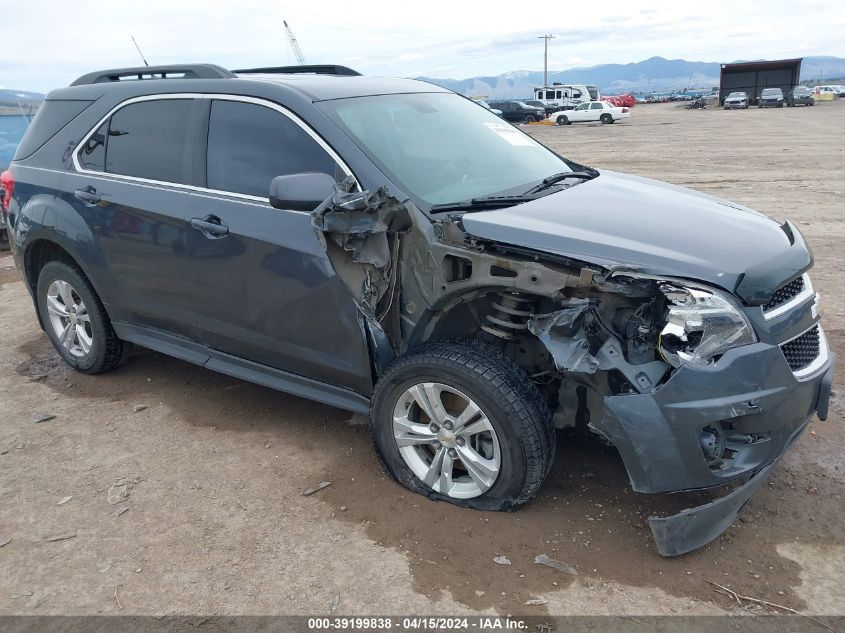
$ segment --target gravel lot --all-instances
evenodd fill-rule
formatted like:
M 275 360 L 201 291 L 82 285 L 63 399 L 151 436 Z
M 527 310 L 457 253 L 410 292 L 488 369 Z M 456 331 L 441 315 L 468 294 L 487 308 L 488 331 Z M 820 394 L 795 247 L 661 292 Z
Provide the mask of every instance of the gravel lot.
M 37 325 L 32 304 L 9 255 L 0 256 L 0 545 L 0 591 L 0 614 L 296 614 L 497 613 L 554 614 L 718 613 L 744 611 L 705 581 L 718 582 L 745 594 L 811 613 L 842 614 L 845 603 L 845 399 L 841 370 L 827 423 L 815 422 L 727 534 L 706 548 L 671 561 L 657 556 L 644 518 L 651 512 L 672 512 L 688 500 L 632 494 L 619 456 L 589 438 L 560 436 L 556 466 L 537 498 L 519 513 L 493 514 L 460 509 L 412 495 L 385 477 L 370 446 L 364 418 L 253 385 L 137 348 L 117 371 L 94 378 L 66 369 Z M 813 280 L 823 296 L 826 332 L 835 351 L 845 358 L 845 221 L 845 100 L 809 108 L 686 111 L 674 104 L 637 106 L 631 119 L 615 125 L 529 126 L 530 133 L 570 158 L 601 168 L 625 171 L 699 189 L 798 223 L 817 257 Z M 565 575 L 532 563 L 541 552 L 577 567 L 578 576 Z M 309 497 L 301 493 L 325 479 L 333 484 Z M 500 554 L 513 562 L 509 567 L 492 562 Z M 39 413 L 55 417 L 36 424 Z M 525 605 L 538 597 L 548 604 Z

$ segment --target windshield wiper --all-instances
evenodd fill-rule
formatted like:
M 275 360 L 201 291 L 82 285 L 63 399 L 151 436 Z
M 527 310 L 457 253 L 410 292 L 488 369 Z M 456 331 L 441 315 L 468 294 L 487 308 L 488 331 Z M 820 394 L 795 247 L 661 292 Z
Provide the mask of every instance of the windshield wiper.
M 589 180 L 595 178 L 599 173 L 595 170 L 587 171 L 571 171 L 554 174 L 544 179 L 537 185 L 526 191 L 524 195 L 530 195 L 535 194 L 556 184 L 562 181 L 570 178 L 575 179 Z
M 463 211 L 486 210 L 508 207 L 527 202 L 536 198 L 536 196 L 528 195 L 515 195 L 511 196 L 492 196 L 478 197 L 463 201 L 439 204 L 432 205 L 430 212 L 435 213 L 450 211 Z

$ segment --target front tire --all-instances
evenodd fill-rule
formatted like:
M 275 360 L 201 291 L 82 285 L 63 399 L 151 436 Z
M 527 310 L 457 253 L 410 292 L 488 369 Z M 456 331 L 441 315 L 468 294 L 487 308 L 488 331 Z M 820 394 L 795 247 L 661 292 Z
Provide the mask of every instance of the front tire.
M 120 362 L 123 347 L 122 342 L 115 333 L 104 307 L 84 274 L 74 265 L 60 261 L 50 261 L 39 272 L 36 291 L 37 301 L 41 321 L 55 349 L 67 364 L 81 372 L 95 374 L 110 370 Z
M 536 121 L 536 118 L 532 115 L 528 114 L 530 115 L 526 115 L 524 121 L 526 123 L 532 123 Z
M 568 125 L 571 123 L 566 115 L 561 115 L 557 117 L 556 121 L 557 125 L 561 126 Z
M 397 359 L 383 374 L 376 386 L 371 405 L 372 437 L 382 462 L 390 475 L 413 492 L 462 506 L 485 510 L 513 510 L 533 497 L 551 467 L 554 453 L 554 430 L 547 405 L 534 384 L 521 368 L 492 346 L 476 341 L 461 340 L 426 344 Z

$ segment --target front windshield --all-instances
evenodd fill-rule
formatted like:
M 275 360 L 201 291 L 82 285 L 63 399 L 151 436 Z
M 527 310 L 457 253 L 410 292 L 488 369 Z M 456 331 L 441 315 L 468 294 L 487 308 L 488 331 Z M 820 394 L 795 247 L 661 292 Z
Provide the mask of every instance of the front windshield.
M 745 93 L 741 92 L 734 92 L 729 94 L 728 98 L 743 98 L 746 96 Z
M 808 88 L 804 87 L 796 87 L 794 90 L 794 94 L 810 94 L 811 92 Z
M 782 90 L 774 88 L 776 89 L 764 89 L 762 92 L 762 96 L 771 96 L 780 95 Z
M 496 194 L 520 194 L 550 175 L 571 170 L 563 160 L 522 132 L 496 115 L 453 93 L 418 93 L 370 96 L 325 101 L 317 103 L 382 170 L 386 172 L 417 203 L 428 205 L 451 203 Z

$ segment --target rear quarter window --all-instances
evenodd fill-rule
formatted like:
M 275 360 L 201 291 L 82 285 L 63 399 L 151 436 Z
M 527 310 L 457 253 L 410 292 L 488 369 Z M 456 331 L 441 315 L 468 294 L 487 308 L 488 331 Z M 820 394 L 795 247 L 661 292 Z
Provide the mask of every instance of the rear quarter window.
M 31 156 L 69 123 L 83 112 L 94 101 L 88 100 L 47 100 L 42 103 L 16 150 L 13 160 L 21 160 Z

